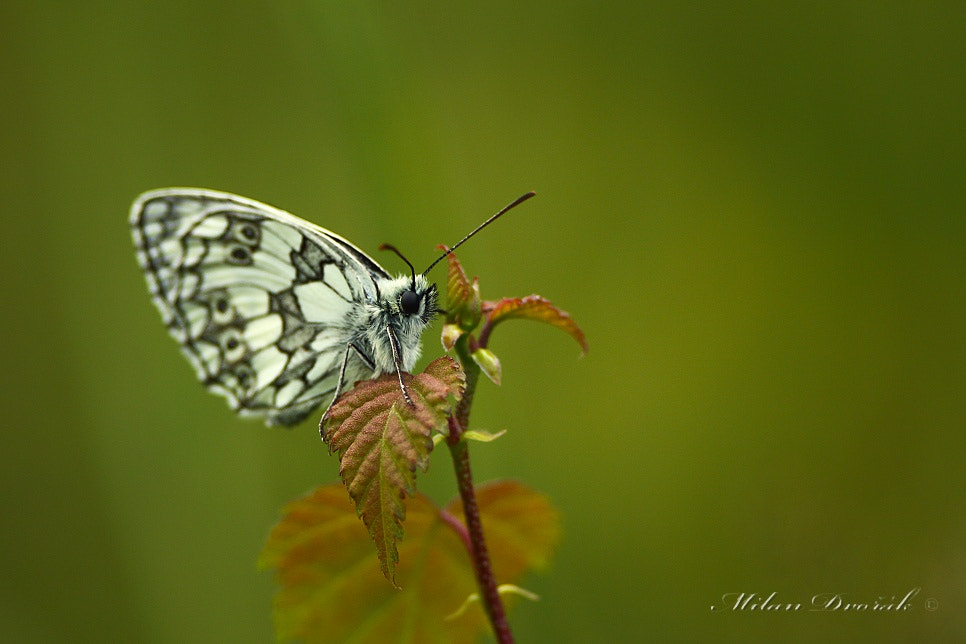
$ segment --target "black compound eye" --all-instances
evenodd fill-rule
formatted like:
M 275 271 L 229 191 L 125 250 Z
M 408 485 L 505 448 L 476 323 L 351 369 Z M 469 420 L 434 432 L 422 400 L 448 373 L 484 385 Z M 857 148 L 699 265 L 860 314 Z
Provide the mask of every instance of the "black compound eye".
M 400 309 L 404 314 L 411 315 L 418 313 L 420 302 L 420 297 L 414 290 L 408 290 L 403 292 L 400 298 Z

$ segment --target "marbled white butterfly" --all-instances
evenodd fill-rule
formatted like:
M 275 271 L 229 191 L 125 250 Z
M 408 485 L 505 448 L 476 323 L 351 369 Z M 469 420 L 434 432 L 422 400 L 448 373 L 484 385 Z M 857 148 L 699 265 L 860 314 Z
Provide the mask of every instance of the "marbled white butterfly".
M 393 246 L 382 246 L 397 253 L 410 268 L 410 274 L 394 277 L 349 241 L 327 230 L 275 208 L 244 197 L 206 189 L 168 188 L 143 193 L 132 205 L 130 220 L 138 257 L 154 301 L 170 331 L 194 367 L 200 380 L 212 391 L 226 397 L 231 407 L 244 415 L 263 415 L 268 425 L 290 425 L 301 421 L 330 396 L 330 407 L 347 384 L 395 371 L 404 396 L 410 400 L 400 373 L 412 369 L 420 354 L 420 334 L 439 312 L 437 288 L 424 275 L 453 250 L 506 211 L 535 194 L 530 192 L 503 208 L 439 257 L 420 275 Z

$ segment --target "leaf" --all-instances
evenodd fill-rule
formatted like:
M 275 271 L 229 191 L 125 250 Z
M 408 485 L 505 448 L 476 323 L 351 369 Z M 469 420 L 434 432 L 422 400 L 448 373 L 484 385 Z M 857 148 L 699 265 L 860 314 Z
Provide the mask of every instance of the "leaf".
M 351 504 L 338 484 L 323 485 L 285 508 L 282 518 L 271 532 L 259 560 L 259 568 L 273 569 L 278 588 L 273 602 L 278 640 L 298 639 L 311 644 L 329 642 L 473 642 L 490 628 L 479 605 L 470 606 L 459 618 L 445 621 L 463 599 L 477 590 L 466 547 L 454 529 L 441 518 L 440 512 L 425 495 L 415 494 L 409 502 L 406 539 L 399 544 L 401 559 L 396 572 L 404 589 L 395 591 L 376 570 L 375 558 L 363 525 L 353 516 Z M 519 567 L 518 551 L 530 553 L 522 560 L 546 563 L 559 535 L 558 514 L 541 495 L 519 484 L 502 482 L 477 488 L 479 505 L 494 566 L 501 584 L 511 584 L 526 570 Z M 521 512 L 528 513 L 514 529 L 505 525 Z M 501 576 L 508 571 L 517 573 L 515 577 Z M 509 566 L 500 560 L 509 558 Z
M 443 346 L 446 351 L 451 351 L 454 347 L 457 341 L 465 332 L 460 326 L 454 323 L 445 323 L 442 328 L 441 341 Z
M 460 440 L 467 441 L 471 440 L 486 443 L 491 442 L 501 437 L 507 433 L 506 428 L 498 432 L 493 433 L 482 430 L 467 430 L 460 434 Z M 432 437 L 434 448 L 447 439 L 447 434 L 440 432 L 435 432 Z
M 442 617 L 451 612 L 454 599 L 474 591 L 475 583 L 461 539 L 439 519 L 439 511 L 424 495 L 416 494 L 409 502 L 406 540 L 399 545 L 403 557 L 396 571 L 404 589 L 398 590 L 386 583 L 376 566 L 376 557 L 364 527 L 353 514 L 353 507 L 339 484 L 324 485 L 286 507 L 283 517 L 270 534 L 259 560 L 259 567 L 274 569 L 277 591 L 273 602 L 277 640 L 299 640 L 311 644 L 334 642 L 443 642 L 472 641 L 487 628 L 481 611 L 457 622 L 444 623 Z
M 493 352 L 488 349 L 480 347 L 471 353 L 471 357 L 474 361 L 494 384 L 500 385 L 502 373 L 501 364 L 497 356 Z
M 402 524 L 406 516 L 404 499 L 415 492 L 416 471 L 426 471 L 433 446 L 432 433 L 445 429 L 450 397 L 459 397 L 465 383 L 462 370 L 452 358 L 442 357 L 429 364 L 424 372 L 415 376 L 404 375 L 413 406 L 405 401 L 395 375 L 389 374 L 375 380 L 361 381 L 334 404 L 325 417 L 325 436 L 330 452 L 339 452 L 340 475 L 376 547 L 383 575 L 395 585 L 394 571 L 399 559 L 396 544 L 403 535 Z
M 447 288 L 447 322 L 456 325 L 465 331 L 470 331 L 478 325 L 481 317 L 481 300 L 478 279 L 474 277 L 473 282 L 469 281 L 455 254 L 451 253 L 447 257 L 448 265 Z M 445 245 L 439 245 L 438 250 L 449 250 Z
M 507 430 L 503 429 L 496 433 L 492 433 L 481 430 L 465 430 L 460 436 L 460 440 L 472 440 L 485 443 L 494 441 L 506 434 Z
M 588 350 L 588 345 L 583 332 L 569 314 L 553 305 L 550 301 L 538 295 L 531 295 L 521 298 L 504 298 L 497 302 L 487 301 L 482 304 L 482 311 L 486 316 L 487 326 L 492 327 L 502 321 L 513 318 L 534 320 L 546 323 L 561 329 L 579 343 L 582 349 L 582 354 L 586 354 Z
M 539 595 L 528 590 L 512 584 L 502 584 L 496 589 L 501 596 L 508 595 L 517 595 L 525 598 L 531 601 L 540 601 Z

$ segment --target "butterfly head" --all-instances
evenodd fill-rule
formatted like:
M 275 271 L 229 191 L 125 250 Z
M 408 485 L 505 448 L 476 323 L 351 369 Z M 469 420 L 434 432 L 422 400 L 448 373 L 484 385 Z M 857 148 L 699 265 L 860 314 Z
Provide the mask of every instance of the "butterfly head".
M 391 308 L 391 312 L 406 317 L 417 317 L 425 323 L 429 323 L 438 311 L 436 304 L 438 297 L 436 286 L 427 280 L 424 273 L 417 275 L 413 266 L 397 248 L 389 244 L 381 244 L 379 250 L 388 250 L 393 252 L 405 262 L 411 271 L 408 278 L 402 276 L 393 281 L 394 288 L 389 289 L 388 302 Z
M 379 295 L 377 301 L 367 304 L 368 319 L 365 325 L 365 331 L 372 354 L 374 373 L 390 373 L 395 370 L 410 371 L 420 355 L 420 335 L 433 320 L 439 311 L 437 305 L 438 295 L 436 286 L 421 275 L 417 275 L 414 280 L 410 275 L 378 282 Z
M 424 324 L 430 323 L 439 311 L 437 304 L 438 300 L 437 286 L 419 274 L 414 277 L 401 276 L 382 286 L 383 300 L 383 307 L 386 312 L 403 320 L 417 320 Z

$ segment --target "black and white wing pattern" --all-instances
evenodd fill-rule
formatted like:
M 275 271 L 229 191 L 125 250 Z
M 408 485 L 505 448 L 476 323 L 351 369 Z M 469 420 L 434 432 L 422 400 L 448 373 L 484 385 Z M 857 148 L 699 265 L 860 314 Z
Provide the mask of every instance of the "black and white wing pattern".
M 243 414 L 263 415 L 269 425 L 291 425 L 303 419 L 336 391 L 344 356 L 365 303 L 378 298 L 377 282 L 391 278 L 384 269 L 345 239 L 276 208 L 234 195 L 205 189 L 171 188 L 144 193 L 132 205 L 130 221 L 141 267 L 146 275 L 151 294 L 169 329 L 207 388 L 227 398 L 231 407 Z

